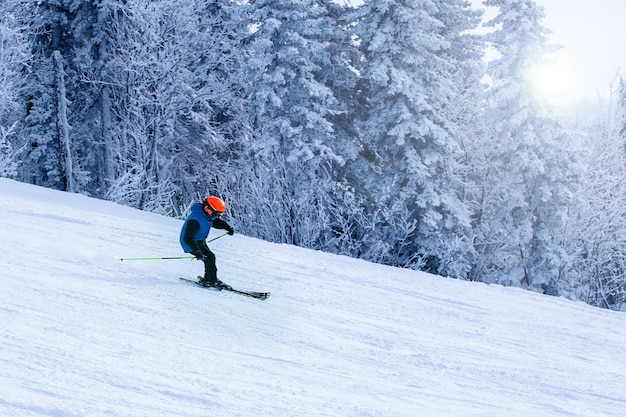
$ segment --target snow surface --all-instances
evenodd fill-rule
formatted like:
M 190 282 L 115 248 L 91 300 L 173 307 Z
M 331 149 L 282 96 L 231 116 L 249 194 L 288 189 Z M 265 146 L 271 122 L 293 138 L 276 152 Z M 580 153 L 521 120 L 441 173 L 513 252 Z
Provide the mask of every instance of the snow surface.
M 120 257 L 181 256 L 178 240 L 180 221 L 85 197 L 0 179 L 1 290 L 0 295 L 0 416 L 368 416 L 483 417 L 626 416 L 626 315 L 503 286 L 458 281 L 280 244 L 273 244 L 236 234 L 210 243 L 217 255 L 220 278 L 237 288 L 273 292 L 266 302 L 223 292 L 212 292 L 181 282 L 178 277 L 195 277 L 203 265 L 193 260 L 119 261 Z

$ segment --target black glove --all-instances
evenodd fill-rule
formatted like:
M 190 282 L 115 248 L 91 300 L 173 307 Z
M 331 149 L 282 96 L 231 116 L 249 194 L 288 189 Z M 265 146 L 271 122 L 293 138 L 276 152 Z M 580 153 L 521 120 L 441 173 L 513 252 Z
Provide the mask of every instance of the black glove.
M 195 251 L 192 251 L 191 253 L 196 259 L 204 261 L 206 258 L 206 256 L 199 250 Z
M 227 229 L 226 229 L 228 234 L 231 236 L 234 235 L 234 229 L 230 226 L 229 225 Z

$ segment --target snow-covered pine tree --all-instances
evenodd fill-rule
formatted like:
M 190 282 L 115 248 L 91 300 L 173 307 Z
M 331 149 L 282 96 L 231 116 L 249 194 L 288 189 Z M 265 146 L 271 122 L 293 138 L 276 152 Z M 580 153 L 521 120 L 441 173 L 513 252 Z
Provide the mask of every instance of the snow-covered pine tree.
M 166 213 L 171 213 L 171 199 L 177 190 L 170 169 L 175 162 L 171 156 L 176 150 L 178 142 L 185 139 L 177 129 L 176 119 L 190 105 L 191 85 L 191 73 L 186 65 L 191 58 L 189 34 L 195 18 L 186 1 L 158 1 L 134 0 L 128 3 L 124 11 L 125 19 L 115 26 L 109 41 L 112 58 L 115 63 L 115 71 L 111 76 L 115 80 L 112 84 L 121 88 L 110 90 L 112 111 L 121 118 L 113 139 L 116 172 L 115 178 L 108 191 L 107 197 L 115 201 L 145 210 Z
M 245 204 L 249 191 L 246 186 L 250 163 L 248 148 L 251 136 L 251 128 L 249 102 L 250 78 L 246 72 L 246 66 L 253 59 L 245 43 L 250 32 L 245 6 L 229 0 L 196 0 L 188 3 L 189 9 L 196 18 L 189 27 L 187 40 L 181 38 L 190 53 L 184 65 L 190 72 L 190 82 L 187 88 L 187 106 L 179 109 L 175 121 L 178 137 L 168 155 L 173 161 L 170 170 L 178 189 L 174 203 L 176 207 L 184 207 L 199 194 L 218 194 L 228 202 L 230 216 L 245 215 L 248 208 Z M 241 231 L 242 225 L 231 217 L 231 221 Z
M 383 262 L 401 266 L 426 269 L 435 273 L 463 276 L 468 268 L 461 259 L 471 247 L 469 215 L 461 196 L 462 184 L 461 148 L 451 132 L 458 128 L 445 106 L 460 96 L 455 82 L 463 77 L 455 72 L 469 69 L 462 63 L 477 57 L 464 55 L 462 44 L 470 41 L 463 34 L 477 23 L 476 15 L 465 2 L 407 1 L 385 0 L 381 1 L 366 1 L 357 12 L 356 32 L 363 56 L 359 72 L 364 80 L 362 88 L 366 113 L 359 127 L 362 143 L 362 163 L 354 165 L 354 178 L 359 178 L 363 201 L 367 202 L 369 214 L 379 216 L 378 224 L 365 239 L 365 245 L 380 251 L 376 241 L 387 242 Z
M 72 104 L 75 114 L 73 128 L 74 136 L 81 139 L 79 150 L 79 159 L 89 176 L 89 183 L 85 185 L 84 191 L 99 197 L 107 197 L 119 172 L 115 156 L 119 151 L 120 120 L 124 118 L 124 114 L 116 106 L 118 101 L 122 101 L 125 93 L 124 87 L 119 81 L 124 79 L 124 74 L 120 72 L 118 53 L 127 47 L 124 43 L 115 42 L 119 39 L 132 39 L 134 26 L 131 21 L 129 1 L 95 0 L 83 3 L 76 13 L 70 30 L 74 39 L 72 51 L 73 55 L 72 63 L 76 72 L 76 83 L 72 86 L 73 100 Z
M 59 111 L 65 109 L 70 98 L 60 96 L 61 92 L 58 88 L 58 66 L 53 57 L 57 51 L 62 61 L 67 62 L 71 60 L 72 37 L 69 32 L 69 26 L 77 5 L 69 1 L 41 1 L 28 5 L 35 15 L 30 31 L 33 36 L 33 58 L 26 79 L 27 102 L 28 102 L 25 126 L 21 133 L 24 141 L 20 178 L 25 181 L 52 188 L 66 190 L 73 179 L 68 180 L 64 157 L 67 148 L 63 144 L 63 133 L 65 129 L 69 131 L 68 120 L 59 123 Z M 69 133 L 65 139 L 69 140 Z M 67 77 L 63 80 L 68 83 Z
M 441 52 L 448 63 L 440 69 L 441 77 L 448 82 L 447 94 L 438 94 L 433 100 L 439 113 L 445 121 L 456 163 L 447 180 L 452 194 L 462 202 L 458 209 L 459 222 L 453 235 L 454 240 L 437 243 L 442 248 L 441 265 L 437 270 L 442 275 L 466 279 L 475 261 L 473 242 L 473 232 L 469 225 L 473 196 L 476 189 L 473 152 L 478 139 L 484 131 L 484 121 L 480 116 L 483 87 L 481 80 L 484 75 L 485 67 L 483 60 L 484 42 L 481 37 L 472 33 L 480 24 L 482 12 L 473 10 L 466 0 L 438 0 L 435 17 L 443 23 L 440 33 L 451 45 Z
M 21 179 L 68 190 L 69 179 L 75 182 L 75 190 L 101 197 L 106 196 L 107 186 L 112 182 L 113 172 L 111 140 L 112 125 L 102 126 L 111 120 L 107 89 L 116 84 L 106 77 L 106 70 L 114 71 L 114 66 L 107 55 L 107 43 L 111 36 L 110 26 L 116 26 L 116 17 L 125 16 L 120 9 L 125 7 L 125 3 L 100 0 L 79 2 L 67 0 L 50 2 L 44 1 L 33 4 L 36 17 L 30 29 L 35 41 L 34 56 L 28 78 L 29 102 L 26 128 L 23 132 L 27 143 Z M 65 96 L 60 95 L 61 81 L 65 84 Z M 72 178 L 68 178 L 67 172 L 71 162 Z M 72 159 L 67 159 L 68 149 Z
M 575 133 L 578 140 L 578 156 L 579 187 L 575 193 L 576 203 L 570 208 L 567 225 L 564 231 L 566 235 L 565 243 L 570 260 L 562 274 L 566 279 L 559 283 L 561 294 L 570 298 L 584 301 L 592 305 L 604 308 L 626 311 L 626 204 L 626 156 L 624 152 L 624 91 L 622 82 L 605 108 L 607 113 L 594 125 L 576 127 Z
M 560 292 L 569 298 L 582 300 L 589 304 L 599 307 L 626 311 L 626 204 L 626 162 L 619 139 L 601 134 L 602 129 L 596 129 L 587 136 L 592 145 L 581 148 L 581 156 L 585 158 L 581 168 L 580 188 L 576 194 L 578 204 L 572 207 L 569 213 L 569 221 L 565 230 L 568 239 L 565 243 L 571 260 L 563 271 L 565 279 L 560 284 Z
M 357 91 L 358 75 L 355 69 L 358 64 L 360 56 L 352 31 L 353 23 L 349 9 L 329 1 L 326 5 L 332 24 L 332 32 L 329 32 L 327 50 L 329 63 L 321 67 L 319 75 L 323 83 L 332 90 L 334 96 L 337 100 L 334 111 L 327 116 L 333 127 L 333 148 L 340 157 L 328 162 L 326 169 L 330 179 L 325 196 L 324 206 L 329 210 L 328 223 L 320 232 L 320 247 L 328 251 L 350 255 L 360 252 L 362 245 L 360 237 L 362 230 L 357 231 L 358 225 L 362 218 L 363 209 L 356 199 L 355 184 L 349 181 L 349 168 L 359 156 L 359 137 L 356 127 L 356 122 L 360 110 Z
M 501 56 L 488 64 L 488 74 L 493 85 L 489 92 L 486 119 L 490 128 L 482 145 L 486 165 L 481 176 L 482 189 L 474 216 L 475 244 L 478 256 L 470 278 L 510 285 L 518 285 L 538 291 L 557 294 L 559 274 L 567 261 L 563 246 L 562 236 L 577 179 L 574 168 L 574 159 L 567 136 L 557 123 L 543 116 L 532 95 L 529 80 L 531 71 L 550 48 L 547 39 L 548 30 L 541 25 L 544 10 L 531 0 L 486 0 L 485 5 L 499 8 L 498 15 L 486 24 L 497 29 L 485 36 Z
M 267 239 L 311 247 L 318 246 L 322 230 L 328 230 L 328 193 L 332 185 L 331 166 L 345 162 L 338 148 L 344 145 L 338 144 L 332 119 L 343 110 L 329 83 L 329 67 L 337 62 L 332 62 L 334 40 L 337 35 L 342 43 L 346 34 L 336 32 L 341 29 L 336 20 L 335 4 L 330 1 L 284 1 L 257 0 L 249 2 L 254 30 L 250 42 L 251 52 L 255 59 L 250 74 L 253 80 L 251 99 L 254 124 L 253 171 L 256 181 L 250 207 L 266 207 L 270 210 L 251 212 L 249 221 L 256 224 L 257 233 Z
M 29 7 L 21 0 L 5 0 L 0 5 L 0 177 L 16 177 L 18 167 L 15 154 L 19 147 L 17 130 L 23 117 L 24 106 L 20 106 L 20 97 L 23 93 L 24 83 L 23 71 L 25 71 L 30 60 L 30 49 L 26 31 L 29 23 Z

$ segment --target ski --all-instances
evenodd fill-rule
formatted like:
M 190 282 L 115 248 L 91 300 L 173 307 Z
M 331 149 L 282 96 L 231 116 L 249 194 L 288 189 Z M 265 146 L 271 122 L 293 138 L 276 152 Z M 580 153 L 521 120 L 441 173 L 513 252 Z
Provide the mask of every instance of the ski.
M 240 295 L 257 299 L 261 300 L 265 300 L 269 297 L 271 293 L 267 292 L 263 292 L 245 291 L 235 289 L 231 287 L 220 288 L 206 287 L 201 285 L 198 280 L 194 280 L 180 277 L 181 280 L 186 282 L 191 283 L 197 286 L 208 290 L 219 291 L 227 291 L 235 293 Z

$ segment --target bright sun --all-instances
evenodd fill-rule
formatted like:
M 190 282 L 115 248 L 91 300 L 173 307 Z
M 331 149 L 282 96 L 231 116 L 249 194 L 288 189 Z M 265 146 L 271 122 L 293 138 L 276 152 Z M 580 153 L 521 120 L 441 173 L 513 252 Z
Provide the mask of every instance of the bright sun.
M 539 66 L 532 71 L 529 78 L 534 95 L 538 100 L 547 102 L 553 105 L 560 105 L 565 104 L 572 98 L 574 81 L 573 72 L 573 67 L 563 55 L 558 54 Z

